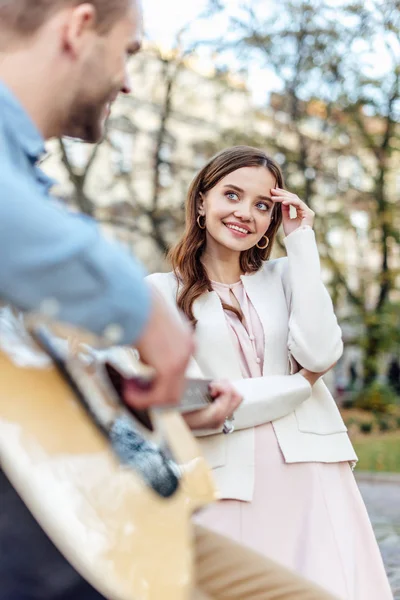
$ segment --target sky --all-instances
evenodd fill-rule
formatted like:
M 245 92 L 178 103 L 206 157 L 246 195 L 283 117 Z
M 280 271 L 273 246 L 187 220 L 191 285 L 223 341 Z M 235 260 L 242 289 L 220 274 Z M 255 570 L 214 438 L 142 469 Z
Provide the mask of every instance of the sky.
M 228 11 L 219 17 L 215 17 L 201 20 L 200 16 L 208 4 L 207 0 L 144 0 L 144 13 L 146 33 L 149 39 L 159 45 L 169 48 L 173 46 L 176 35 L 179 30 L 191 22 L 189 39 L 217 39 L 228 26 L 228 15 L 232 16 L 238 13 L 240 5 L 246 3 L 256 6 L 258 11 L 262 11 L 266 17 L 280 0 L 224 0 Z M 253 64 L 248 74 L 248 85 L 252 93 L 255 103 L 261 105 L 265 104 L 271 91 L 281 89 L 280 81 L 271 70 L 265 77 L 265 65 Z M 372 76 L 376 75 L 378 69 L 382 75 L 391 70 L 392 62 L 384 48 L 383 41 L 378 38 L 374 42 L 373 54 L 364 55 L 363 63 L 364 72 Z M 327 0 L 332 7 L 338 6 L 343 3 L 343 0 Z M 232 52 L 232 58 L 227 60 L 229 65 L 231 60 L 233 71 L 237 65 L 237 60 Z M 396 52 L 400 52 L 400 46 L 396 43 Z M 205 48 L 199 52 L 207 53 Z M 264 75 L 260 77 L 261 67 Z
M 204 20 L 200 18 L 207 6 L 207 0 L 159 0 L 144 0 L 144 15 L 146 34 L 149 39 L 159 45 L 169 48 L 173 46 L 176 34 L 180 29 L 191 23 L 189 39 L 217 39 L 224 28 L 228 26 L 228 12 L 219 17 L 215 17 Z M 255 103 L 261 105 L 265 104 L 267 97 L 272 90 L 280 89 L 280 80 L 271 72 L 268 78 L 262 77 L 263 83 L 262 87 L 258 84 L 260 68 L 255 65 L 249 71 L 247 81 Z M 242 0 L 224 0 L 230 16 L 234 15 L 239 9 Z M 272 0 L 249 0 L 255 3 L 261 3 L 268 11 L 268 5 L 271 6 Z M 232 55 L 232 66 L 234 71 L 236 61 Z M 203 50 L 196 51 L 201 54 Z M 270 85 L 265 85 L 267 80 Z M 203 53 L 208 52 L 204 48 Z
M 145 0 L 144 5 L 144 14 L 146 30 L 150 38 L 163 45 L 170 46 L 173 42 L 175 33 L 190 21 L 195 19 L 204 9 L 207 3 L 207 0 Z

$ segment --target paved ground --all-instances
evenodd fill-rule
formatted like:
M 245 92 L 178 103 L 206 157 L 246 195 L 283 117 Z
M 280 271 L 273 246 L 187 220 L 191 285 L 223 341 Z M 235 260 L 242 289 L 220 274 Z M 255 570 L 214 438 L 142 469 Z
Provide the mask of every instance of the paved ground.
M 395 600 L 400 600 L 400 477 L 394 480 L 381 478 L 377 480 L 373 477 L 370 477 L 357 474 L 358 483 L 369 513 L 378 541 L 392 588 L 394 593 Z

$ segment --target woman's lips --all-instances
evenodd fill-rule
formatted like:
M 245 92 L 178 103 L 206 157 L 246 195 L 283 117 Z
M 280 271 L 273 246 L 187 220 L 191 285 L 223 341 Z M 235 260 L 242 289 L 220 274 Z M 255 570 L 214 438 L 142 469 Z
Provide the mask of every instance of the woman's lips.
M 225 226 L 230 230 L 232 234 L 238 237 L 244 238 L 245 237 L 251 232 L 245 228 L 238 225 L 236 225 L 228 223 L 224 223 Z

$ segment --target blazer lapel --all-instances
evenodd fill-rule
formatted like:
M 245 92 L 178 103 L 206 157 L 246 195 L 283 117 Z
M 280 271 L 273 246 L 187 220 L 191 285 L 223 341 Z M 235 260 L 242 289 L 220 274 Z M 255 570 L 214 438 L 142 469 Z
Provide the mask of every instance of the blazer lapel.
M 222 379 L 241 379 L 242 377 L 238 355 L 232 341 L 231 334 L 220 299 L 216 292 L 211 291 L 204 294 L 196 300 L 193 309 L 195 318 L 197 319 L 196 333 L 197 343 L 197 350 L 195 354 L 196 359 L 201 369 L 206 377 Z

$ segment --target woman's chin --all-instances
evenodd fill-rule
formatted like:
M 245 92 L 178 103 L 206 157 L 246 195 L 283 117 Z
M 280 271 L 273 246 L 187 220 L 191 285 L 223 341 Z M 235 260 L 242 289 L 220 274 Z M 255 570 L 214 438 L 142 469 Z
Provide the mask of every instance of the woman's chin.
M 239 252 L 239 253 L 247 250 L 252 247 L 252 244 L 249 244 L 249 241 L 244 239 L 231 239 L 227 240 L 225 239 L 219 243 L 227 249 L 232 251 L 233 252 Z

